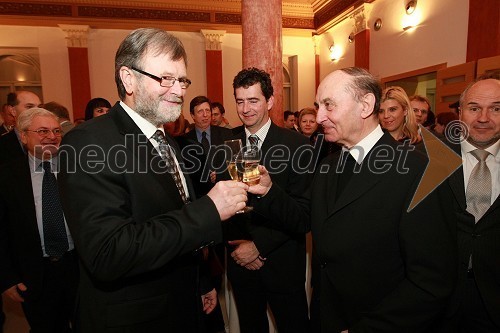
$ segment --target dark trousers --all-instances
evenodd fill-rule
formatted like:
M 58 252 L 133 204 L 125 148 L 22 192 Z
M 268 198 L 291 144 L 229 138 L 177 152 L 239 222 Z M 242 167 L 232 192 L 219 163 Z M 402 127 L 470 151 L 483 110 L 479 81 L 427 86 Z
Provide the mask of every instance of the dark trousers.
M 230 279 L 235 299 L 241 333 L 269 333 L 269 323 L 267 317 L 267 311 L 268 303 L 275 320 L 278 332 L 283 333 L 306 333 L 308 330 L 308 314 L 307 302 L 304 285 L 294 290 L 284 292 L 268 290 L 263 283 L 258 271 L 248 271 L 245 275 L 245 279 L 240 279 L 241 274 L 238 274 L 238 278 L 234 276 Z
M 25 300 L 22 304 L 23 310 L 31 329 L 30 333 L 66 333 L 71 332 L 70 323 L 73 317 L 78 281 L 78 261 L 76 256 L 73 252 L 69 252 L 57 261 L 44 258 L 44 276 L 40 293 L 36 295 L 31 295 L 28 290 L 22 294 Z
M 465 283 L 465 287 L 462 300 L 457 313 L 446 323 L 445 328 L 442 332 L 451 333 L 500 333 L 500 328 L 495 325 L 492 320 L 487 311 L 473 275 L 473 273 L 469 273 L 468 277 Z

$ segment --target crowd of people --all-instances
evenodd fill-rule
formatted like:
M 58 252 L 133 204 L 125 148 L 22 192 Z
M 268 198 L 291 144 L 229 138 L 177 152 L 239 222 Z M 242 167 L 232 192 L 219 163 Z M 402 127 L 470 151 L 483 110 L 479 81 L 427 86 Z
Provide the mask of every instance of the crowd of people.
M 429 100 L 422 96 L 410 96 L 400 87 L 393 86 L 383 89 L 377 79 L 365 69 L 353 67 L 333 71 L 320 82 L 314 106 L 283 113 L 284 128 L 274 123 L 269 114 L 274 108 L 274 92 L 270 74 L 259 68 L 244 68 L 233 77 L 235 112 L 243 125 L 232 128 L 226 118 L 224 105 L 199 95 L 188 102 L 192 125 L 182 116 L 183 99 L 192 81 L 187 77 L 187 55 L 180 40 L 161 29 L 145 28 L 132 31 L 120 44 L 115 57 L 115 79 L 120 101 L 113 106 L 102 97 L 89 100 L 83 121 L 73 125 L 66 107 L 56 102 L 43 103 L 35 93 L 24 90 L 9 94 L 7 103 L 2 109 L 3 124 L 0 145 L 0 292 L 21 305 L 32 332 L 176 332 L 219 333 L 227 329 L 218 299 L 223 277 L 226 273 L 236 302 L 240 333 L 269 333 L 268 309 L 279 333 L 360 332 L 500 332 L 500 272 L 498 235 L 500 231 L 500 73 L 490 73 L 471 83 L 459 98 L 459 112 L 432 113 Z M 410 210 L 410 206 L 428 165 L 440 169 L 446 161 L 429 164 L 430 156 L 422 131 L 431 131 L 462 158 L 463 164 Z M 259 182 L 254 185 L 232 180 L 226 168 L 225 141 L 240 139 L 243 146 L 260 150 Z M 312 232 L 312 296 L 309 302 L 306 293 L 306 234 Z M 450 139 L 449 125 L 460 119 L 462 127 L 458 141 Z M 245 206 L 253 207 L 250 212 L 241 213 Z

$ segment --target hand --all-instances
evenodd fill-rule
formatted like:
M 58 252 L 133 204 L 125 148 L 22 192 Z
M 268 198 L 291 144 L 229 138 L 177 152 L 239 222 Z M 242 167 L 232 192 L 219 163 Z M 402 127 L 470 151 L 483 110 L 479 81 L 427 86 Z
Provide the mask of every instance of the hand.
M 220 181 L 213 187 L 207 195 L 211 198 L 215 205 L 222 221 L 226 220 L 234 215 L 246 206 L 248 185 L 241 182 L 229 181 Z
M 260 179 L 259 183 L 255 185 L 249 187 L 248 192 L 258 195 L 263 196 L 265 196 L 269 191 L 272 186 L 272 181 L 268 171 L 267 170 L 264 166 L 260 165 L 259 164 Z
M 24 302 L 24 298 L 19 294 L 18 290 L 24 292 L 28 289 L 27 288 L 23 283 L 19 283 L 19 284 L 13 286 L 3 292 L 3 295 L 7 296 L 13 300 L 17 302 Z
M 211 171 L 210 174 L 210 180 L 212 183 L 216 183 L 216 173 L 215 171 Z
M 214 309 L 217 304 L 217 293 L 215 289 L 215 288 L 209 292 L 201 296 L 202 299 L 203 311 L 207 314 L 211 313 Z
M 348 333 L 348 330 L 343 330 L 345 331 L 341 331 L 341 333 Z
M 251 263 L 258 258 L 259 252 L 256 247 L 254 242 L 249 240 L 234 240 L 232 241 L 228 241 L 228 244 L 232 246 L 236 246 L 236 248 L 231 254 L 231 256 L 236 263 L 241 266 L 245 266 Z
M 244 266 L 249 270 L 259 270 L 264 264 L 264 260 L 259 259 L 261 258 L 256 258 L 254 261 Z

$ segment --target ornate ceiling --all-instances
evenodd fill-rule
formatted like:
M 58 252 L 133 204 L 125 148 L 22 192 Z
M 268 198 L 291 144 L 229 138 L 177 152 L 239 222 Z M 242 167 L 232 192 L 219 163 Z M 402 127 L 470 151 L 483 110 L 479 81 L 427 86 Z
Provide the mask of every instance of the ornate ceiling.
M 171 30 L 186 31 L 198 31 L 202 29 L 221 29 L 230 32 L 241 32 L 241 0 L 149 0 L 143 1 L 121 0 L 28 0 L 6 1 L 0 0 L 0 17 L 3 24 L 53 26 L 60 24 L 86 24 L 94 28 L 118 28 L 127 29 L 142 26 L 156 26 Z M 366 2 L 371 2 L 375 0 L 283 0 L 282 12 L 283 28 L 289 30 L 302 31 L 309 34 L 320 29 L 332 21 Z

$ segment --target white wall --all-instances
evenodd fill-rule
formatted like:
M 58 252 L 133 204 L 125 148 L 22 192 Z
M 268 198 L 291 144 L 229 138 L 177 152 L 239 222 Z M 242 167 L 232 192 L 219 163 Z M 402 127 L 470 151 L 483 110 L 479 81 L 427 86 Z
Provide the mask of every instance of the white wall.
M 370 31 L 370 70 L 375 76 L 382 78 L 444 63 L 451 67 L 465 62 L 467 42 L 469 0 L 419 0 L 416 11 L 410 16 L 404 12 L 404 0 L 376 0 L 370 5 L 366 5 L 370 12 L 366 15 Z M 333 38 L 336 43 L 346 44 L 347 37 L 354 27 L 354 19 L 347 18 L 322 35 L 320 69 L 322 78 L 333 70 L 354 65 L 354 44 L 348 45 L 342 58 L 336 62 L 331 62 L 328 58 L 328 48 Z M 419 20 L 417 28 L 412 31 L 403 31 L 403 20 L 415 17 Z M 379 31 L 373 30 L 373 24 L 377 18 L 381 18 L 383 23 Z

